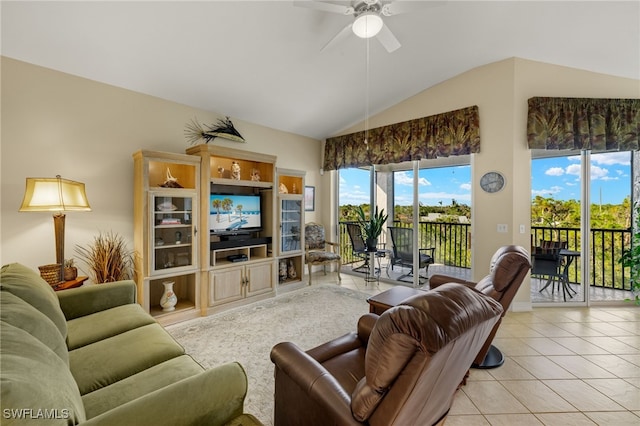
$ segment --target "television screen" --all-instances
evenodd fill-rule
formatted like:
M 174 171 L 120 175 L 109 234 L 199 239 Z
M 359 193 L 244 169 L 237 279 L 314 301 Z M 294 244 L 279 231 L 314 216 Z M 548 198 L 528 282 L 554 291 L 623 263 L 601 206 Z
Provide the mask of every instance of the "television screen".
M 210 209 L 210 215 L 209 222 L 211 231 L 220 233 L 253 230 L 258 230 L 262 227 L 261 218 L 261 200 L 260 195 L 213 194 L 211 194 L 209 207 Z

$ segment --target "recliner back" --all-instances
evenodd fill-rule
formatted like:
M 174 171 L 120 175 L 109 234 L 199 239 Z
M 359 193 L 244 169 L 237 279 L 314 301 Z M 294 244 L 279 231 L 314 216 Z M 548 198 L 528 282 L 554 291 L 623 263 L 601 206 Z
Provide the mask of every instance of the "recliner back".
M 439 421 L 449 411 L 455 391 L 472 363 L 473 358 L 500 317 L 502 309 L 498 302 L 460 284 L 444 284 L 438 288 L 410 298 L 382 314 L 376 323 L 368 342 L 365 361 L 365 377 L 360 380 L 352 394 L 351 407 L 354 417 L 358 420 L 373 425 L 411 424 L 430 425 Z

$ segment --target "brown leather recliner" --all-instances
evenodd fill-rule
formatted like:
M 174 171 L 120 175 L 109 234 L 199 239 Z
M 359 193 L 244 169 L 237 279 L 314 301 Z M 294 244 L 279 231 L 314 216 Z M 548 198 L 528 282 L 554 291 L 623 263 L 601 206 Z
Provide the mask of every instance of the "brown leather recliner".
M 436 289 L 411 297 L 380 315 L 366 314 L 358 321 L 358 330 L 305 352 L 290 342 L 279 343 L 271 350 L 271 358 L 275 365 L 275 404 L 274 420 L 276 426 L 371 425 L 375 426 L 406 425 L 432 425 L 440 423 L 448 413 L 458 386 L 465 375 L 475 355 L 502 313 L 500 304 L 476 291 L 458 284 L 446 284 Z
M 443 284 L 451 282 L 460 283 L 473 288 L 494 299 L 502 305 L 503 311 L 502 316 L 494 328 L 475 358 L 472 367 L 477 368 L 496 368 L 504 363 L 504 355 L 492 343 L 502 318 L 509 308 L 513 299 L 531 266 L 529 254 L 526 249 L 519 246 L 509 245 L 498 249 L 492 257 L 490 265 L 490 273 L 478 282 L 467 281 L 454 277 L 436 274 L 430 277 L 429 283 L 431 290 Z

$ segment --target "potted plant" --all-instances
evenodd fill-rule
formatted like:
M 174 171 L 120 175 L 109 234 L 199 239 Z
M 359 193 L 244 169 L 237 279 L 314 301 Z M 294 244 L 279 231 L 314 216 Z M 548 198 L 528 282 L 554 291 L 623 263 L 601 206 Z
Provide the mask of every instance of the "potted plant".
M 378 210 L 378 206 L 375 207 L 375 212 L 367 218 L 363 209 L 360 205 L 356 211 L 358 218 L 358 223 L 361 228 L 363 237 L 368 251 L 376 251 L 378 237 L 380 236 L 384 225 L 388 217 L 384 212 L 384 209 Z
M 113 232 L 102 234 L 101 232 L 88 247 L 76 246 L 75 250 L 81 260 L 85 262 L 91 271 L 92 278 L 96 284 L 124 280 L 133 278 L 133 252 L 127 248 L 126 243 L 123 237 Z
M 640 305 L 640 202 L 637 202 L 635 214 L 636 220 L 635 229 L 632 229 L 632 235 L 631 248 L 623 252 L 623 254 L 619 261 L 623 266 L 631 268 L 631 290 L 634 301 L 636 305 Z
M 64 280 L 67 281 L 71 281 L 76 279 L 77 277 L 77 267 L 75 267 L 75 262 L 73 258 L 69 259 L 64 260 Z

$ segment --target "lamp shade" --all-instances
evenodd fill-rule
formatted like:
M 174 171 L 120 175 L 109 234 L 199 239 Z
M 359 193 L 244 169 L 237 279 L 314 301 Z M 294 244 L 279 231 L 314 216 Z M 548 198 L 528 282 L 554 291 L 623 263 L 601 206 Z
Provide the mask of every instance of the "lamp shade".
M 357 17 L 354 22 L 352 26 L 352 30 L 354 34 L 361 38 L 370 38 L 375 36 L 379 33 L 382 28 L 383 24 L 383 20 L 377 13 L 373 12 L 364 12 Z
M 54 178 L 27 178 L 25 192 L 20 211 L 91 211 L 91 209 L 85 193 L 85 186 L 83 183 L 61 178 L 59 175 Z

